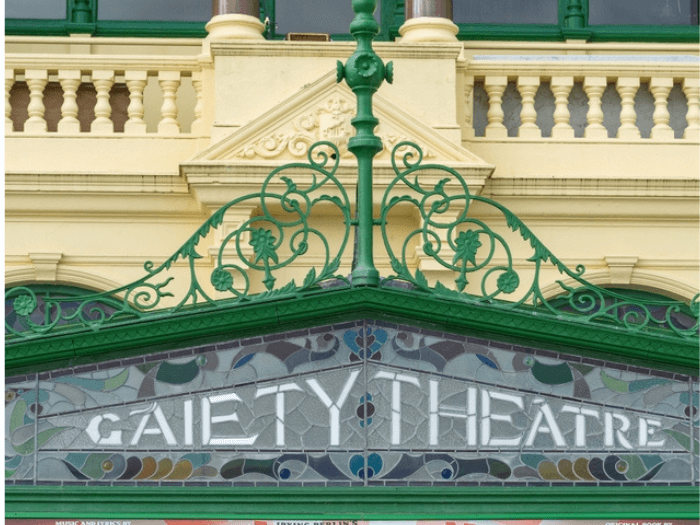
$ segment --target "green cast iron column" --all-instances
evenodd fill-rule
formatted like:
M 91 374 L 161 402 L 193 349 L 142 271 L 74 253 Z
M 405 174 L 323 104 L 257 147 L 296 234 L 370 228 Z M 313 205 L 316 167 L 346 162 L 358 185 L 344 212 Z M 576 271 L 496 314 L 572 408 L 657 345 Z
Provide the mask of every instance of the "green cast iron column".
M 350 31 L 357 42 L 356 50 L 344 66 L 339 60 L 337 64 L 338 82 L 345 78 L 349 86 L 357 97 L 357 115 L 351 122 L 357 131 L 356 135 L 350 138 L 348 148 L 358 159 L 357 224 L 357 263 L 351 274 L 353 286 L 377 286 L 379 282 L 379 274 L 374 265 L 373 256 L 373 220 L 372 165 L 373 157 L 383 148 L 381 139 L 372 132 L 378 123 L 372 112 L 372 97 L 385 78 L 391 84 L 393 73 L 393 66 L 391 62 L 385 65 L 372 48 L 372 41 L 379 31 L 379 27 L 373 16 L 376 6 L 376 0 L 353 0 L 352 7 L 356 15 L 350 26 Z

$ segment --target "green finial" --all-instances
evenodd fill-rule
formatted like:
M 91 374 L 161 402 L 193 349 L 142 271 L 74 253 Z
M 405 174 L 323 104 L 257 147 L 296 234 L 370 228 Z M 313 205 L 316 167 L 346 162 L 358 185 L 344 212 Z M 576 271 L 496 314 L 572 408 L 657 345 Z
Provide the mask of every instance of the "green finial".
M 376 6 L 376 0 L 353 0 L 352 6 L 356 15 L 350 26 L 350 32 L 358 43 L 356 51 L 348 60 L 344 67 L 339 60 L 337 66 L 337 79 L 339 83 L 344 77 L 353 91 L 357 88 L 370 88 L 375 92 L 385 79 L 391 84 L 393 69 L 391 63 L 385 65 L 372 48 L 372 40 L 379 32 L 379 26 L 373 16 Z
M 390 83 L 393 79 L 393 65 L 384 63 L 372 48 L 372 41 L 379 31 L 379 26 L 373 16 L 376 6 L 376 0 L 352 0 L 352 6 L 356 15 L 350 26 L 350 31 L 357 42 L 356 50 L 344 66 L 339 60 L 337 64 L 337 77 L 338 83 L 344 79 L 357 97 L 357 113 L 351 122 L 358 132 L 349 141 L 348 148 L 358 159 L 357 221 L 358 229 L 358 238 L 355 264 L 352 273 L 353 285 L 366 285 L 377 286 L 379 282 L 379 275 L 373 263 L 373 231 L 374 221 L 372 213 L 372 159 L 383 147 L 381 139 L 374 134 L 374 129 L 378 123 L 372 112 L 372 97 L 385 79 Z

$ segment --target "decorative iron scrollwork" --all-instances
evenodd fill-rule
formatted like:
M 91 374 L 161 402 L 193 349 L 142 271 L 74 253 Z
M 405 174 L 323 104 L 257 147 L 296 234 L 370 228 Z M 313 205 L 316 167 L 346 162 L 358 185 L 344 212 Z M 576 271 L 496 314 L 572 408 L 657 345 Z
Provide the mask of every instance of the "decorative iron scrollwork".
M 46 334 L 58 327 L 82 326 L 96 329 L 115 320 L 141 317 L 148 312 L 173 313 L 189 305 L 207 305 L 215 307 L 235 301 L 245 302 L 275 298 L 301 293 L 317 287 L 320 282 L 331 279 L 349 282 L 344 276 L 336 275 L 348 242 L 351 224 L 349 199 L 344 188 L 335 175 L 340 157 L 337 145 L 323 140 L 312 145 L 307 152 L 308 163 L 295 162 L 274 169 L 265 179 L 259 192 L 237 198 L 219 209 L 166 261 L 157 266 L 150 260 L 143 265 L 147 275 L 127 285 L 107 292 L 78 297 L 64 298 L 39 297 L 28 287 L 15 287 L 6 292 L 6 303 L 14 310 L 13 323 L 5 322 L 8 339 Z M 213 270 L 204 270 L 208 265 L 197 266 L 197 261 L 204 258 L 196 251 L 201 241 L 226 222 L 228 213 L 243 205 L 247 209 L 254 209 L 252 216 L 243 220 L 223 238 L 217 251 Z M 190 282 L 187 290 L 174 307 L 162 308 L 164 298 L 175 298 L 174 276 L 167 274 L 173 265 L 183 260 L 188 266 Z M 312 253 L 313 259 L 302 263 L 308 271 L 300 286 L 293 279 L 278 287 L 275 273 Z M 343 224 L 342 233 L 334 226 L 332 240 L 309 220 L 321 205 L 325 212 L 341 217 L 334 224 Z M 203 270 L 210 272 L 208 277 L 213 289 L 223 295 L 215 300 L 200 282 Z M 263 291 L 254 291 L 251 275 L 260 275 Z
M 373 215 L 372 160 L 383 148 L 383 141 L 373 133 L 378 121 L 372 113 L 372 96 L 384 81 L 393 82 L 393 63 L 384 64 L 372 49 L 372 40 L 380 29 L 373 16 L 377 0 L 353 0 L 356 16 L 349 28 L 359 45 L 345 65 L 337 63 L 337 81 L 345 80 L 357 97 L 357 112 L 351 123 L 358 132 L 347 140 L 347 149 L 358 158 L 357 219 L 353 222 L 347 191 L 335 176 L 341 156 L 338 147 L 328 140 L 312 144 L 314 121 L 303 116 L 293 133 L 276 135 L 242 152 L 242 156 L 274 157 L 286 147 L 293 155 L 306 153 L 308 162 L 289 163 L 273 170 L 262 183 L 260 191 L 237 198 L 216 211 L 172 256 L 158 266 L 149 260 L 144 266 L 146 273 L 143 278 L 109 292 L 69 298 L 40 297 L 28 287 L 16 287 L 6 292 L 6 304 L 13 311 L 5 329 L 9 340 L 46 334 L 58 328 L 78 325 L 96 330 L 115 320 L 141 317 L 150 312 L 166 315 L 192 305 L 216 308 L 225 305 L 293 296 L 315 289 L 322 281 L 331 280 L 350 286 L 350 280 L 337 274 L 349 240 L 351 222 L 357 225 L 351 277 L 353 286 L 389 286 L 398 279 L 412 284 L 417 290 L 446 300 L 486 303 L 505 309 L 537 310 L 546 316 L 612 324 L 634 332 L 656 327 L 670 330 L 680 338 L 698 339 L 699 293 L 692 302 L 635 300 L 626 295 L 596 286 L 584 279 L 585 269 L 581 264 L 571 271 L 511 211 L 487 197 L 472 195 L 463 177 L 454 169 L 438 164 L 423 164 L 424 152 L 411 141 L 398 142 L 390 153 L 395 176 L 383 195 L 378 221 Z M 379 225 L 394 274 L 381 281 L 373 259 L 373 226 Z M 419 268 L 411 272 L 416 254 L 455 274 L 453 285 L 435 281 L 433 285 Z M 223 231 L 213 264 L 195 265 L 203 256 L 196 251 L 201 241 L 215 230 Z M 396 231 L 389 233 L 397 214 L 405 216 L 405 208 L 418 215 L 420 224 L 395 245 Z M 170 271 L 173 265 L 185 263 L 189 270 L 189 286 L 178 302 Z M 319 207 L 324 209 L 319 215 L 342 217 L 342 235 L 334 226 L 330 240 L 311 218 Z M 293 279 L 279 286 L 277 271 L 298 263 L 309 270 L 300 286 Z M 517 235 L 529 251 L 525 264 L 517 269 L 507 237 Z M 333 135 L 344 145 L 345 137 L 340 116 L 346 112 L 339 99 L 336 107 L 331 107 Z M 559 293 L 542 290 L 540 282 L 553 280 L 542 275 L 544 266 L 559 272 Z M 491 215 L 471 212 L 474 206 L 494 209 L 505 223 L 499 228 L 490 223 Z M 219 298 L 206 291 L 199 279 L 205 274 Z M 253 213 L 227 220 L 227 213 L 242 209 Z M 260 288 L 250 281 L 260 276 Z M 171 307 L 161 308 L 166 298 Z
M 461 301 L 491 303 L 507 309 L 532 308 L 557 316 L 567 315 L 574 319 L 620 325 L 633 332 L 648 328 L 667 328 L 683 338 L 698 338 L 699 293 L 688 306 L 678 301 L 663 301 L 635 300 L 626 295 L 593 285 L 584 278 L 585 266 L 579 265 L 572 271 L 546 247 L 515 214 L 502 205 L 487 197 L 471 195 L 463 177 L 454 169 L 438 164 L 423 164 L 423 153 L 416 143 L 405 141 L 395 146 L 391 156 L 395 177 L 389 184 L 382 199 L 380 223 L 383 240 L 395 275 L 383 280 L 385 286 L 398 279 L 411 283 L 415 288 L 438 297 Z M 470 211 L 476 204 L 489 206 L 501 215 L 505 230 L 518 234 L 523 242 L 529 243 L 528 268 L 518 271 L 514 266 L 512 251 L 502 231 L 498 231 Z M 436 281 L 432 287 L 421 269 L 410 271 L 416 252 L 421 252 L 441 268 L 454 272 L 454 285 Z M 397 216 L 406 216 L 408 207 L 418 214 L 420 225 L 406 235 L 398 249 L 389 232 L 392 212 L 400 210 Z M 556 282 L 560 288 L 559 293 L 548 290 L 546 296 L 541 287 L 542 275 L 544 265 L 552 265 L 562 277 Z M 475 287 L 466 288 L 472 277 L 478 280 Z

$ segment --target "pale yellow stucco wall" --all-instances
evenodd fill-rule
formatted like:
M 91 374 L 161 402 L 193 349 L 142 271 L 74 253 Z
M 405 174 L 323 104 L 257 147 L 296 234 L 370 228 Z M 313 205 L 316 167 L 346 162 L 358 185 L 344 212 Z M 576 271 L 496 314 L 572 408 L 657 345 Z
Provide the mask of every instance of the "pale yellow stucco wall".
M 697 46 L 668 44 L 506 43 L 493 42 L 377 43 L 378 54 L 395 64 L 395 83 L 382 85 L 376 101 L 380 137 L 412 138 L 430 153 L 429 161 L 454 166 L 468 180 L 472 193 L 491 197 L 511 209 L 566 265 L 586 264 L 591 282 L 660 291 L 690 300 L 700 287 L 698 218 L 699 146 L 696 124 L 698 62 L 672 58 L 697 56 Z M 85 83 L 95 71 L 111 71 L 117 84 L 139 72 L 147 78 L 144 105 L 146 133 L 12 131 L 7 105 L 5 150 L 6 194 L 6 285 L 39 282 L 72 284 L 105 291 L 141 277 L 144 261 L 163 262 L 222 204 L 258 188 L 268 171 L 286 162 L 305 160 L 287 149 L 278 154 L 260 150 L 266 139 L 294 131 L 299 118 L 325 111 L 333 101 L 353 104 L 350 91 L 332 81 L 336 60 L 345 60 L 353 51 L 352 43 L 328 43 L 174 39 L 7 37 L 6 42 L 6 100 L 14 83 L 44 76 L 50 82 L 67 78 L 66 71 L 79 71 Z M 614 82 L 623 77 L 654 85 L 665 82 L 680 84 L 691 102 L 687 138 L 563 138 L 475 137 L 472 125 L 472 85 L 498 78 L 514 81 L 535 77 L 546 83 L 558 76 L 584 83 L 592 77 Z M 161 88 L 173 78 L 179 78 L 177 101 L 181 132 L 158 130 L 164 98 Z M 213 233 L 199 244 L 201 281 L 212 292 L 208 277 L 222 233 Z M 450 276 L 417 248 L 410 261 L 431 279 L 444 279 Z M 521 56 L 611 56 L 610 62 L 542 60 L 523 64 L 509 58 Z M 378 199 L 392 174 L 385 151 L 379 157 L 374 187 Z M 528 245 L 513 242 L 514 265 L 526 279 L 530 274 Z M 354 201 L 353 158 L 343 155 L 339 176 Z M 390 233 L 397 238 L 419 225 L 418 217 L 407 212 Z M 171 269 L 177 288 L 187 288 L 187 265 L 177 263 Z M 246 207 L 223 224 L 229 231 L 256 210 Z M 279 280 L 304 278 L 307 265 L 292 265 Z M 383 275 L 393 273 L 377 239 L 377 263 Z M 332 232 L 341 227 L 338 215 L 314 218 Z M 497 220 L 488 208 L 477 206 L 472 211 L 485 221 Z M 560 277 L 554 270 L 545 271 L 542 284 L 546 288 Z M 317 138 L 324 138 L 321 125 L 306 130 Z M 644 60 L 644 56 L 670 56 L 669 61 Z M 349 274 L 350 256 L 338 272 Z M 505 234 L 505 225 L 494 222 L 494 230 Z M 242 152 L 257 145 L 259 149 L 247 157 Z M 500 58 L 481 62 L 483 54 Z M 352 132 L 346 120 L 343 133 Z

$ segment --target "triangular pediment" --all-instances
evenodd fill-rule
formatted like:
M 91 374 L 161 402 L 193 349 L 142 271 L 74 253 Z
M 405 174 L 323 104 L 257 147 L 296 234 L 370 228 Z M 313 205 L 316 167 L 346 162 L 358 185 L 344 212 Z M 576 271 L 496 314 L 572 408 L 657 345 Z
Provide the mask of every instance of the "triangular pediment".
M 349 138 L 356 133 L 350 122 L 356 111 L 356 97 L 344 83 L 336 83 L 335 72 L 330 72 L 258 118 L 198 155 L 187 164 L 210 161 L 267 161 L 271 160 L 292 161 L 304 159 L 310 146 L 317 141 L 330 141 L 338 146 L 342 158 L 347 158 L 352 162 L 354 157 L 347 148 Z M 384 149 L 374 158 L 378 163 L 387 162 L 394 147 L 402 141 L 413 141 L 423 150 L 424 158 L 432 162 L 446 163 L 454 167 L 468 167 L 481 171 L 486 178 L 493 171 L 493 167 L 466 149 L 451 142 L 444 136 L 376 93 L 373 99 L 374 114 L 380 122 L 374 132 L 382 139 Z

